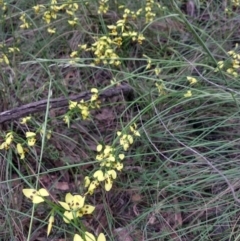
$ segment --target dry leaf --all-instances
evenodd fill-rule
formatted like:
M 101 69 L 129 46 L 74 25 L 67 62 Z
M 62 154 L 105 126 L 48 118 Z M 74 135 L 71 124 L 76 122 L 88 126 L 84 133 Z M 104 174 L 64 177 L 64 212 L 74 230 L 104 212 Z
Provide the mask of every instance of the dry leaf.
M 69 190 L 69 183 L 67 182 L 58 182 L 56 183 L 55 183 L 54 187 L 59 190 L 60 190 L 64 191 Z
M 131 233 L 131 230 L 130 230 L 126 228 L 118 228 L 114 230 L 114 234 L 116 234 L 117 238 L 118 241 L 133 241 L 132 237 L 128 234 Z

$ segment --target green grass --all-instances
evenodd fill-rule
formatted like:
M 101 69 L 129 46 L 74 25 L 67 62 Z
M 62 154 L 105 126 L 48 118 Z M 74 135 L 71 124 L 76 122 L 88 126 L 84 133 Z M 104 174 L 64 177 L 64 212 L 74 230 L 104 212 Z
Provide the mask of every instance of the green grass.
M 42 15 L 36 15 L 32 8 L 37 1 L 15 1 L 5 0 L 7 10 L 0 10 L 0 44 L 4 44 L 0 50 L 0 59 L 6 54 L 10 63 L 0 63 L 0 112 L 45 99 L 71 96 L 97 87 L 100 93 L 109 88 L 120 88 L 110 81 L 114 80 L 119 84 L 128 84 L 134 91 L 128 96 L 119 95 L 102 100 L 101 108 L 93 111 L 90 120 L 83 120 L 78 116 L 71 121 L 69 129 L 63 121 L 64 114 L 68 111 L 68 107 L 50 110 L 48 105 L 44 113 L 33 113 L 31 121 L 26 125 L 20 125 L 18 119 L 0 125 L 1 144 L 4 140 L 5 134 L 12 130 L 16 137 L 15 142 L 22 142 L 27 147 L 25 135 L 27 131 L 39 131 L 43 126 L 52 131 L 52 136 L 48 141 L 46 132 L 41 136 L 38 132 L 36 146 L 28 148 L 25 159 L 21 160 L 14 146 L 0 152 L 1 173 L 0 190 L 1 211 L 0 220 L 0 240 L 45 240 L 48 220 L 52 206 L 57 207 L 57 201 L 63 201 L 67 192 L 83 195 L 86 191 L 83 184 L 85 176 L 92 174 L 98 169 L 98 163 L 95 158 L 97 144 L 102 143 L 108 145 L 114 144 L 118 152 L 122 152 L 116 131 L 127 130 L 130 125 L 136 123 L 141 136 L 136 138 L 130 149 L 125 152 L 124 167 L 114 181 L 112 189 L 108 192 L 101 188 L 96 189 L 93 195 L 87 195 L 86 202 L 97 207 L 92 215 L 84 216 L 81 223 L 88 231 L 97 235 L 102 232 L 106 234 L 106 239 L 124 241 L 131 236 L 132 240 L 156 241 L 175 240 L 173 241 L 240 240 L 239 227 L 240 199 L 239 195 L 240 117 L 239 101 L 240 78 L 227 71 L 232 65 L 232 59 L 227 51 L 233 50 L 239 54 L 238 44 L 240 37 L 238 32 L 239 20 L 239 7 L 228 2 L 229 13 L 224 12 L 223 1 L 159 1 L 164 10 L 154 5 L 151 10 L 157 15 L 149 22 L 145 23 L 144 11 L 135 19 L 127 18 L 129 30 L 144 34 L 145 40 L 140 44 L 130 38 L 124 38 L 121 48 L 113 45 L 121 63 L 119 66 L 100 63 L 92 65 L 96 58 L 93 51 L 79 51 L 76 62 L 71 64 L 70 54 L 78 49 L 78 45 L 88 44 L 88 48 L 101 37 L 111 33 L 107 26 L 115 24 L 122 16 L 126 8 L 136 11 L 140 8 L 145 9 L 146 1 L 109 1 L 109 10 L 104 14 L 98 14 L 99 1 L 73 1 L 79 4 L 79 9 L 74 13 L 77 18 L 77 26 L 70 26 L 67 21 L 69 17 L 63 10 L 58 12 L 57 19 L 53 19 L 48 26 L 42 19 Z M 58 207 L 55 213 L 55 219 L 49 240 L 72 240 L 75 233 L 81 234 L 81 230 L 85 231 L 78 221 L 69 224 L 63 223 L 63 211 Z M 23 188 L 40 188 L 45 187 L 51 194 L 51 203 L 44 203 L 34 206 L 22 193 Z M 19 18 L 25 11 L 27 22 L 31 23 L 30 29 L 21 29 Z M 37 3 L 50 8 L 51 1 L 43 0 Z M 186 76 L 196 77 L 197 83 L 191 85 Z M 20 52 L 8 53 L 8 47 L 18 47 Z M 49 26 L 56 29 L 56 33 L 51 35 L 46 31 Z M 224 67 L 216 71 L 218 62 L 224 60 Z M 157 67 L 162 71 L 158 74 L 154 73 Z M 185 97 L 187 91 L 191 91 L 191 96 Z M 162 88 L 159 94 L 156 83 Z M 189 6 L 193 9 L 190 17 Z M 125 5 L 121 10 L 118 5 Z M 151 66 L 147 68 L 150 60 Z M 234 70 L 239 72 L 239 67 Z

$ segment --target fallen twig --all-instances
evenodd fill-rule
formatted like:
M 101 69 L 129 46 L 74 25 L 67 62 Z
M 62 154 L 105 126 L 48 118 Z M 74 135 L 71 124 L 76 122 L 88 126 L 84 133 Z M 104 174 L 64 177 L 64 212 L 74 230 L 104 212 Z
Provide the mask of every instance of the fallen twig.
M 4 122 L 16 120 L 16 119 L 27 116 L 27 115 L 39 112 L 45 111 L 48 103 L 47 99 L 39 101 L 32 103 L 31 103 L 18 107 L 0 113 L 0 124 L 4 123 Z M 65 97 L 61 97 L 49 100 L 49 108 L 52 109 L 57 108 L 64 107 L 68 106 L 69 102 L 69 100 L 74 101 L 78 101 L 83 99 L 84 101 L 89 100 L 91 96 L 91 91 L 86 91 L 88 92 L 83 92 L 78 95 L 69 96 L 68 98 Z M 130 94 L 133 90 L 132 89 L 129 85 L 125 84 L 122 84 L 115 87 L 112 87 L 103 91 L 103 92 L 99 94 L 99 99 L 112 97 L 118 95 L 122 93 L 124 95 Z

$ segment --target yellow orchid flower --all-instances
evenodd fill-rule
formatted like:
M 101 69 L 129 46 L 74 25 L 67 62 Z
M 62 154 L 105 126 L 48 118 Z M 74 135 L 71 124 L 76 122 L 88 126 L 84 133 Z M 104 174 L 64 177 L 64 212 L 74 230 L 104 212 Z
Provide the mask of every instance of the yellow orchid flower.
M 22 190 L 24 195 L 28 198 L 31 199 L 34 204 L 38 204 L 39 203 L 44 202 L 44 201 L 43 197 L 48 196 L 49 196 L 49 194 L 47 190 L 43 188 L 42 188 L 37 191 L 36 189 L 24 189 Z
M 84 205 L 85 199 L 85 197 L 83 197 L 80 195 L 72 195 L 71 193 L 67 193 L 65 197 L 65 202 L 63 202 L 59 201 L 59 203 L 66 211 L 64 212 L 64 216 L 63 218 L 64 222 L 69 223 L 70 221 L 71 220 L 77 217 L 82 217 L 83 215 L 92 213 L 94 210 L 96 208 L 90 205 Z

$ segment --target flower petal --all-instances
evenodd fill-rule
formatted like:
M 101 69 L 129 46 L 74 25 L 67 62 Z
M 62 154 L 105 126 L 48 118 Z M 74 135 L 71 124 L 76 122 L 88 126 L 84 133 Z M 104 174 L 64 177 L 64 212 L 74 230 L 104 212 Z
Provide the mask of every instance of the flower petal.
M 38 204 L 39 203 L 44 202 L 44 200 L 41 196 L 35 195 L 34 197 L 33 195 L 32 201 L 34 204 Z
M 47 235 L 48 237 L 52 229 L 52 226 L 54 222 L 54 216 L 51 215 L 48 222 Z
M 103 148 L 103 147 L 100 143 L 97 147 L 97 152 L 101 152 Z
M 106 241 L 105 235 L 102 233 L 100 233 L 97 239 L 97 241 Z
M 106 172 L 108 173 L 107 174 L 113 178 L 114 179 L 116 179 L 117 175 L 116 171 L 114 170 L 110 170 Z
M 78 217 L 82 217 L 83 215 L 90 214 L 95 210 L 95 207 L 91 205 L 84 205 L 84 207 L 80 209 L 78 213 Z
M 88 241 L 96 241 L 96 239 L 93 234 L 89 233 L 90 232 L 85 232 L 85 240 Z
M 73 241 L 84 241 L 81 237 L 80 235 L 76 234 L 75 233 Z
M 85 199 L 86 198 L 81 196 L 81 195 L 74 195 L 73 199 L 74 197 L 74 203 L 72 207 L 73 210 L 77 210 L 83 207 L 84 205 Z
M 65 210 L 70 211 L 71 210 L 69 205 L 68 204 L 64 202 L 58 201 L 58 202 Z
M 91 181 L 90 180 L 89 176 L 86 176 L 84 179 L 84 186 L 85 188 L 89 186 Z
M 36 133 L 32 132 L 26 132 L 26 138 L 33 137 L 37 136 L 36 135 Z
M 93 177 L 97 179 L 97 180 L 101 182 L 101 181 L 105 180 L 103 173 L 103 171 L 101 170 L 97 170 L 93 175 Z
M 24 159 L 25 156 L 23 147 L 22 146 L 20 143 L 17 143 L 17 151 L 20 156 L 20 159 Z
M 119 154 L 119 159 L 122 160 L 126 157 L 125 156 L 124 154 Z
M 112 183 L 113 183 L 111 179 L 110 178 L 109 176 L 107 179 L 106 177 L 105 184 L 105 189 L 106 191 L 110 191 L 112 187 Z
M 35 196 L 37 192 L 35 189 L 23 189 L 22 191 L 24 195 L 28 198 L 32 199 L 34 195 Z
M 43 188 L 41 188 L 40 190 L 39 188 L 38 194 L 41 196 L 49 196 L 49 194 L 47 190 Z
M 73 212 L 69 211 L 65 211 L 64 214 L 63 219 L 65 223 L 70 223 L 70 220 L 74 219 L 73 214 Z
M 71 193 L 67 193 L 65 197 L 65 202 L 69 204 L 70 205 L 74 200 L 74 198 L 72 194 Z

